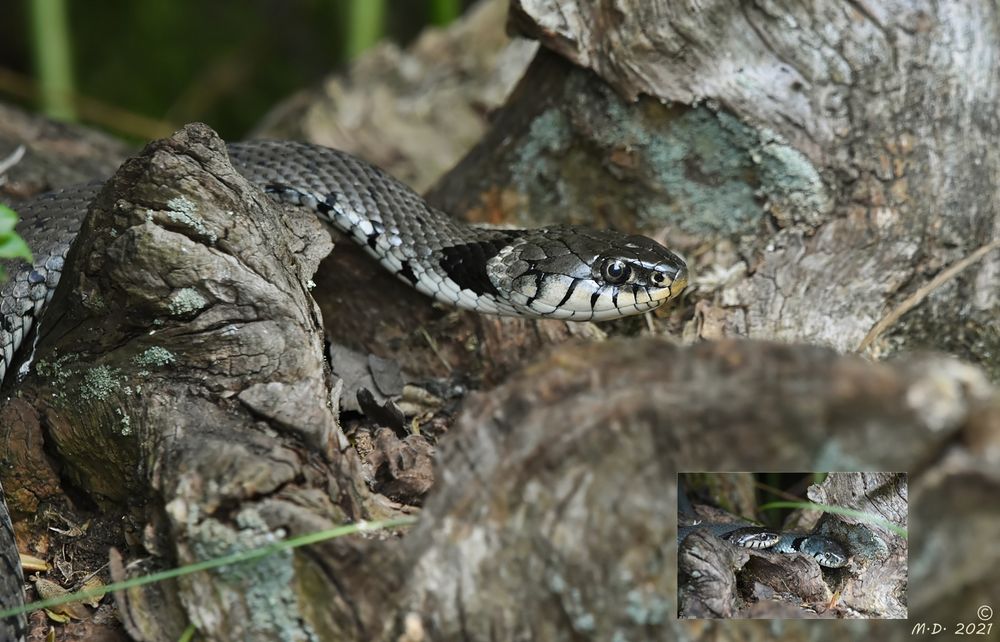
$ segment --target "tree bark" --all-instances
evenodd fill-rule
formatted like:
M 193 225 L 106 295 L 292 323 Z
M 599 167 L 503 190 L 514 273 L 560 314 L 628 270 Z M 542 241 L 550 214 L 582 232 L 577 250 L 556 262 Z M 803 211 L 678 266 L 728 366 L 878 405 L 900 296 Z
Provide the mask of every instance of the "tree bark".
M 929 2 L 849 3 L 679 3 L 638 0 L 610 3 L 543 0 L 514 0 L 511 22 L 560 56 L 538 60 L 498 119 L 499 125 L 441 186 L 442 198 L 455 209 L 522 219 L 542 210 L 555 219 L 592 218 L 664 234 L 685 251 L 694 267 L 697 305 L 688 333 L 709 338 L 722 334 L 821 343 L 843 350 L 856 350 L 875 322 L 944 268 L 1000 236 L 1000 153 L 992 143 L 1000 133 L 1000 119 L 992 108 L 1000 93 L 997 43 L 1000 15 L 994 3 L 938 4 Z M 1000 315 L 1000 252 L 994 251 L 973 268 L 942 286 L 873 345 L 873 355 L 918 348 L 942 349 L 983 365 L 998 379 L 996 318 Z M 473 193 L 453 188 L 468 179 L 479 187 Z M 574 70 L 564 59 L 590 71 Z
M 747 342 L 722 342 L 679 348 L 653 338 L 564 346 L 492 392 L 469 400 L 441 456 L 442 475 L 416 530 L 404 540 L 407 557 L 417 565 L 408 572 L 403 605 L 433 625 L 429 630 L 443 639 L 573 639 L 610 639 L 617 630 L 632 639 L 725 639 L 729 629 L 676 621 L 676 475 L 679 470 L 745 470 L 902 469 L 924 467 L 909 496 L 925 512 L 947 511 L 948 520 L 921 520 L 910 549 L 910 559 L 936 560 L 935 547 L 946 541 L 958 552 L 990 535 L 997 524 L 982 497 L 998 487 L 995 471 L 949 473 L 954 464 L 941 455 L 943 445 L 963 438 L 987 417 L 997 438 L 996 393 L 976 370 L 945 358 L 881 365 L 814 347 Z M 874 614 L 864 579 L 880 580 L 880 567 L 900 569 L 900 540 L 873 529 L 886 545 L 869 548 L 863 541 L 848 541 L 856 560 L 845 571 L 836 613 Z M 909 616 L 929 617 L 958 613 L 970 598 L 987 602 L 996 598 L 995 569 L 980 564 L 978 575 L 964 577 L 976 597 L 951 595 L 933 582 L 909 583 Z M 905 523 L 905 516 L 876 508 L 883 502 L 878 492 L 847 500 L 831 482 L 824 497 Z M 973 493 L 954 510 L 927 495 L 942 480 L 955 493 Z M 974 398 L 948 395 L 947 410 L 920 392 L 941 385 L 954 391 L 979 389 Z M 739 622 L 743 639 L 771 639 L 774 631 L 764 623 Z M 782 639 L 812 639 L 817 631 L 800 623 L 785 622 Z M 908 639 L 909 626 L 890 629 L 872 626 L 851 629 L 878 632 L 890 639 Z M 885 600 L 907 580 L 895 576 L 885 592 Z M 979 462 L 989 459 L 982 449 L 962 454 Z M 802 617 L 798 605 L 781 613 L 787 617 Z M 959 422 L 945 429 L 938 421 L 946 415 Z M 959 536 L 957 523 L 978 524 Z M 829 629 L 830 640 L 844 636 L 845 629 Z
M 21 566 L 17 554 L 16 540 L 7 507 L 2 495 L 3 489 L 0 484 L 0 595 L 4 596 L 0 603 L 4 609 L 19 607 L 23 604 L 23 576 Z M 0 620 L 0 640 L 16 640 L 25 634 L 27 626 L 27 619 L 23 614 L 15 617 Z

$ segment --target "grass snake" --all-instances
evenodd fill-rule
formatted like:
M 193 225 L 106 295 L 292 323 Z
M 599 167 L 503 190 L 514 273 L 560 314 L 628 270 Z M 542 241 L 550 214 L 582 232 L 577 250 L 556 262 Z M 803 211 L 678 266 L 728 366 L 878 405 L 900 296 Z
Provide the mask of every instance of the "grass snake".
M 734 545 L 741 547 L 789 554 L 802 553 L 814 558 L 819 565 L 830 568 L 840 568 L 847 564 L 849 556 L 843 546 L 838 542 L 824 535 L 775 530 L 740 520 L 729 522 L 705 522 L 697 520 L 693 505 L 687 491 L 687 483 L 681 477 L 678 481 L 678 522 L 677 543 L 679 547 L 690 534 L 700 529 L 707 530 L 717 537 Z M 693 523 L 689 525 L 680 525 L 681 521 Z
M 532 229 L 483 228 L 463 223 L 428 205 L 418 194 L 380 169 L 343 152 L 311 144 L 285 141 L 256 141 L 231 144 L 228 148 L 231 161 L 239 172 L 279 201 L 305 206 L 355 241 L 392 273 L 421 292 L 447 304 L 488 314 L 586 321 L 600 321 L 648 312 L 680 294 L 687 283 L 687 268 L 682 258 L 648 237 L 572 226 L 557 226 Z M 95 182 L 49 193 L 16 207 L 23 220 L 18 229 L 35 254 L 34 264 L 13 264 L 9 281 L 0 286 L 0 381 L 56 288 L 68 250 L 100 185 Z
M 737 546 L 748 548 L 788 554 L 801 553 L 812 557 L 821 566 L 829 568 L 840 568 L 847 564 L 848 556 L 843 546 L 831 538 L 820 535 L 780 531 L 755 525 L 748 522 L 735 522 L 733 523 L 703 523 L 679 527 L 677 542 L 679 547 L 687 536 L 699 529 L 707 530 L 717 537 Z
M 648 312 L 681 293 L 687 283 L 687 267 L 677 255 L 648 237 L 566 226 L 531 229 L 502 229 L 478 227 L 460 222 L 427 204 L 418 194 L 380 169 L 343 152 L 305 143 L 278 141 L 232 143 L 228 148 L 231 162 L 242 175 L 279 201 L 305 206 L 358 243 L 392 273 L 421 292 L 447 304 L 489 314 L 563 319 L 577 321 L 599 321 Z M 22 219 L 18 229 L 36 257 L 32 263 L 6 261 L 10 279 L 0 286 L 0 385 L 4 382 L 17 354 L 50 301 L 61 276 L 68 251 L 101 184 L 91 183 L 44 194 L 16 208 Z M 5 569 L 5 582 L 0 583 L 0 609 L 20 602 L 21 575 L 5 505 L 0 507 L 0 570 Z M 0 623 L 0 635 L 14 639 L 23 634 L 24 618 Z

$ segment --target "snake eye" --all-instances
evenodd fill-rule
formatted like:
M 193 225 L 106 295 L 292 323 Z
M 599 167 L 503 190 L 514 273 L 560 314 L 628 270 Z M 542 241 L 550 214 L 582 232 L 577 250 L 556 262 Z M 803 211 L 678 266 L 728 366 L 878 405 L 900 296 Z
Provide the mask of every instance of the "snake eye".
M 627 281 L 631 274 L 631 268 L 623 261 L 619 259 L 608 259 L 603 265 L 601 270 L 603 279 L 611 284 L 617 285 Z

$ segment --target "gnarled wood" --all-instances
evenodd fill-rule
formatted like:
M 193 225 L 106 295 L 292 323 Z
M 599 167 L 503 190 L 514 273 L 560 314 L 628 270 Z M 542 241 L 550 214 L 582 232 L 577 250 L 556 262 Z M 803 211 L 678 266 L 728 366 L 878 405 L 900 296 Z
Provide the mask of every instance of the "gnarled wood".
M 559 60 L 537 61 L 497 121 L 501 125 L 462 164 L 442 190 L 460 210 L 490 211 L 491 216 L 522 218 L 540 210 L 557 219 L 597 217 L 664 234 L 691 257 L 700 301 L 692 334 L 709 337 L 725 334 L 823 343 L 845 351 L 855 349 L 875 322 L 940 270 L 1000 236 L 1000 154 L 993 142 L 1000 134 L 1000 119 L 990 106 L 1000 98 L 999 11 L 994 3 L 940 4 L 931 2 L 843 3 L 676 2 L 640 0 L 604 3 L 569 0 L 514 0 L 511 21 L 546 47 L 591 72 L 578 71 Z M 997 378 L 995 320 L 1000 314 L 1000 252 L 996 251 L 931 295 L 875 345 L 876 354 L 917 347 L 943 349 L 984 365 Z M 474 194 L 452 188 L 463 181 L 475 181 Z
M 125 163 L 96 200 L 69 257 L 70 266 L 42 323 L 34 372 L 19 389 L 45 427 L 46 438 L 60 454 L 65 476 L 111 512 L 130 506 L 133 520 L 152 525 L 143 544 L 157 566 L 192 562 L 260 545 L 280 531 L 291 535 L 383 513 L 362 484 L 355 453 L 341 450 L 336 402 L 324 367 L 320 318 L 306 285 L 331 243 L 315 216 L 285 214 L 230 167 L 221 141 L 204 126 L 193 125 Z M 278 556 L 238 570 L 179 581 L 173 607 L 162 612 L 186 614 L 209 638 L 245 639 L 306 638 L 311 627 L 298 610 L 304 587 L 294 581 L 296 559 Z M 310 579 L 309 594 L 335 603 L 339 589 L 334 576 L 320 574 Z M 141 639 L 156 639 L 156 629 L 182 630 L 186 623 L 135 617 L 130 622 L 148 622 L 153 629 L 130 631 Z

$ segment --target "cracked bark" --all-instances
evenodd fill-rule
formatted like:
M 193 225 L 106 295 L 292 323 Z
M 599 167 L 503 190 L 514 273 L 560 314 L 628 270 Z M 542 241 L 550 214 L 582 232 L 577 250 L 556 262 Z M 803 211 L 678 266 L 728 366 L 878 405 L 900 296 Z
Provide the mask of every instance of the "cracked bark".
M 677 470 L 740 470 L 907 469 L 933 461 L 911 486 L 910 499 L 928 513 L 947 512 L 948 520 L 923 519 L 911 533 L 910 559 L 937 560 L 936 546 L 959 533 L 958 523 L 979 524 L 951 542 L 957 552 L 995 531 L 984 496 L 997 486 L 996 471 L 954 474 L 939 459 L 942 449 L 990 421 L 994 440 L 1000 432 L 996 393 L 977 370 L 949 359 L 913 360 L 892 365 L 874 364 L 819 348 L 748 342 L 721 342 L 681 348 L 648 338 L 564 347 L 490 393 L 470 400 L 442 454 L 442 475 L 417 528 L 403 543 L 413 563 L 402 598 L 407 611 L 421 614 L 433 634 L 445 639 L 573 639 L 612 639 L 617 632 L 639 639 L 726 640 L 733 625 L 749 640 L 771 639 L 774 630 L 765 622 L 732 622 L 717 628 L 673 619 L 678 601 L 672 568 L 687 551 L 674 546 Z M 906 579 L 879 571 L 900 569 L 900 548 L 891 546 L 846 570 L 836 615 L 876 612 L 867 601 L 879 597 L 891 602 Z M 995 568 L 979 565 L 977 574 L 957 579 L 941 559 L 936 570 L 967 585 L 972 594 L 952 595 L 932 583 L 908 583 L 910 616 L 935 617 L 958 612 L 970 600 L 995 600 Z M 847 497 L 832 484 L 818 497 L 871 511 L 879 496 Z M 973 496 L 954 508 L 929 494 L 938 483 Z M 800 605 L 750 609 L 751 617 L 803 617 Z M 818 631 L 802 623 L 784 622 L 783 639 L 814 639 Z M 855 624 L 851 630 L 877 631 L 890 639 L 908 639 L 909 628 Z M 703 579 L 721 591 L 733 577 L 714 575 L 730 562 L 712 563 Z M 692 615 L 723 615 L 734 612 L 720 592 L 716 602 Z M 958 454 L 959 459 L 990 462 L 989 452 L 980 450 Z M 953 392 L 934 399 L 920 392 L 940 386 Z M 830 628 L 826 639 L 840 639 L 846 629 Z M 861 541 L 851 544 L 855 556 L 865 554 Z M 945 415 L 958 422 L 945 427 L 938 420 Z
M 442 185 L 441 197 L 454 210 L 521 219 L 542 208 L 557 220 L 597 211 L 617 225 L 661 233 L 688 255 L 696 273 L 696 317 L 686 330 L 692 336 L 732 335 L 821 343 L 842 350 L 855 350 L 874 322 L 945 267 L 1000 236 L 1000 153 L 992 143 L 1000 133 L 1000 118 L 990 106 L 1000 97 L 997 42 L 1000 14 L 992 3 L 943 6 L 933 2 L 891 3 L 679 3 L 636 0 L 607 3 L 543 0 L 514 0 L 510 22 L 562 57 L 541 55 L 498 118 L 501 123 Z M 983 365 L 998 379 L 996 318 L 1000 315 L 1000 250 L 938 290 L 892 328 L 871 350 L 877 355 L 918 348 L 942 349 Z M 520 172 L 524 158 L 532 158 L 542 171 Z M 473 192 L 454 188 L 467 180 L 478 186 Z M 502 189 L 503 199 L 488 199 Z
M 94 203 L 68 260 L 69 268 L 41 326 L 34 373 L 23 382 L 15 408 L 31 410 L 20 422 L 43 428 L 46 441 L 60 456 L 63 475 L 111 514 L 122 511 L 145 529 L 143 547 L 154 562 L 143 567 L 188 563 L 261 545 L 279 531 L 294 535 L 386 513 L 361 482 L 356 453 L 341 448 L 335 396 L 323 360 L 322 321 L 305 285 L 332 244 L 314 215 L 284 213 L 229 166 L 222 142 L 204 126 L 192 125 L 123 164 Z M 220 571 L 213 580 L 184 578 L 171 587 L 132 592 L 122 607 L 139 640 L 176 639 L 190 617 L 210 639 L 268 639 L 267 635 L 305 636 L 292 556 L 285 555 L 232 572 Z M 326 559 L 325 571 L 310 577 L 310 598 L 338 604 L 348 613 L 355 608 L 334 579 L 354 562 L 342 546 L 343 559 Z

